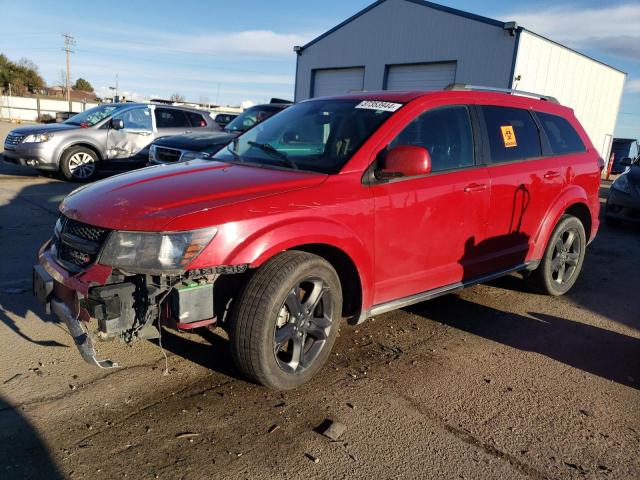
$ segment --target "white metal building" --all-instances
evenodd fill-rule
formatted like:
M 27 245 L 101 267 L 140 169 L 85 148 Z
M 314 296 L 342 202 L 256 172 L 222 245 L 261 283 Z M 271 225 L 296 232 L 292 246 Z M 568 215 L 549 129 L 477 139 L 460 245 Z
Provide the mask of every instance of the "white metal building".
M 503 22 L 421 0 L 379 0 L 304 46 L 295 48 L 297 55 L 295 100 L 366 90 L 440 90 L 452 82 L 523 90 L 552 96 L 573 109 L 602 156 L 608 158 L 626 74 L 614 68 L 519 26 L 514 22 Z

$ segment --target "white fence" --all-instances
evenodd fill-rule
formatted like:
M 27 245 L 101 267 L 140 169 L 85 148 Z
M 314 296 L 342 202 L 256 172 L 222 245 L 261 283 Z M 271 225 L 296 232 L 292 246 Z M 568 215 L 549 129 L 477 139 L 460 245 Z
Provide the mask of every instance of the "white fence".
M 35 121 L 42 115 L 48 114 L 55 119 L 56 112 L 69 112 L 69 102 L 61 99 L 53 99 L 49 97 L 43 97 L 39 98 L 31 97 L 0 96 L 0 119 L 12 121 Z M 72 101 L 72 112 L 80 112 L 98 105 L 98 103 L 92 102 L 84 102 Z

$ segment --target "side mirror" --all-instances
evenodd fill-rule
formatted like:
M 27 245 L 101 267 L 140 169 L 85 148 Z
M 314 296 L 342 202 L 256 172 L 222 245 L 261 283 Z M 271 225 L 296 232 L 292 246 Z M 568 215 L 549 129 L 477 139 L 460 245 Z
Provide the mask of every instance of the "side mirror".
M 412 177 L 415 176 L 428 175 L 431 171 L 431 160 L 428 150 L 422 147 L 406 145 L 400 145 L 393 148 L 387 152 L 384 167 L 376 173 L 381 178 Z
M 300 139 L 298 138 L 300 137 L 298 133 L 294 131 L 288 131 L 284 133 L 282 138 L 282 142 L 286 144 L 292 143 Z
M 625 157 L 620 160 L 620 165 L 626 167 L 631 166 L 632 162 L 631 158 L 629 157 Z
M 119 130 L 124 128 L 124 121 L 121 119 L 112 118 L 110 121 L 110 127 L 116 130 Z

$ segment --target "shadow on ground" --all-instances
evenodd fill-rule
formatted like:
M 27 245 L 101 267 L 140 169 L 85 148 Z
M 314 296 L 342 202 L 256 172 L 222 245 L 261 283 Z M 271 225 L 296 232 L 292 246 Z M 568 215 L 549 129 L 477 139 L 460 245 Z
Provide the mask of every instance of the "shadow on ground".
M 4 480 L 15 480 L 32 479 L 55 480 L 63 478 L 51 456 L 46 445 L 36 431 L 22 414 L 0 396 L 0 477 Z

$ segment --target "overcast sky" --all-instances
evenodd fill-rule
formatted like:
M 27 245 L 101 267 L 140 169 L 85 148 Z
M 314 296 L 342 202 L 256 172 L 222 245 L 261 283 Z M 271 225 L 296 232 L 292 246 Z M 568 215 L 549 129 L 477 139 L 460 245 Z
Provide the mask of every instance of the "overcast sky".
M 117 71 L 121 91 L 136 98 L 163 97 L 179 93 L 194 101 L 234 104 L 247 100 L 262 102 L 274 96 L 292 99 L 295 74 L 295 56 L 292 50 L 293 45 L 302 45 L 370 4 L 370 0 L 329 0 L 303 1 L 287 0 L 206 1 L 199 0 L 117 2 L 0 0 L 1 23 L 0 52 L 12 59 L 29 58 L 39 65 L 41 73 L 49 84 L 58 84 L 64 64 L 62 32 L 74 34 L 77 44 L 72 59 L 72 78 L 82 76 L 90 81 L 101 95 L 107 95 L 109 86 L 114 85 Z M 640 1 L 585 1 L 564 2 L 544 0 L 478 1 L 440 1 L 446 5 L 501 20 L 514 20 L 529 29 L 581 51 L 628 73 L 625 91 L 615 136 L 640 138 Z

